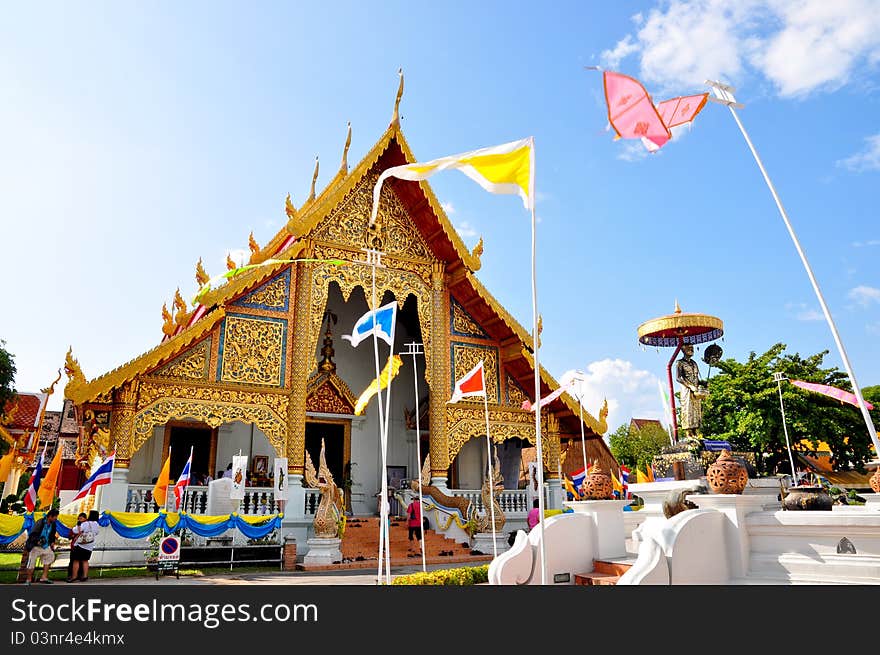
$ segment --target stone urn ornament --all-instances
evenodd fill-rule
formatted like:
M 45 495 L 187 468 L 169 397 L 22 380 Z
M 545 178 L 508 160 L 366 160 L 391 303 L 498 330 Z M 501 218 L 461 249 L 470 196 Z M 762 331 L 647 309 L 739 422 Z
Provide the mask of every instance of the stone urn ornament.
M 590 472 L 585 477 L 582 487 L 585 500 L 604 500 L 613 498 L 613 485 L 610 475 L 603 470 L 598 462 L 594 462 L 594 465 L 590 468 Z
M 833 501 L 830 495 L 822 485 L 812 485 L 802 484 L 788 488 L 788 492 L 782 501 L 782 505 L 785 510 L 794 511 L 832 511 Z
M 880 467 L 878 467 L 873 476 L 869 479 L 869 483 L 871 488 L 874 493 L 880 494 Z
M 715 462 L 708 467 L 706 476 L 711 492 L 715 494 L 742 494 L 748 482 L 748 472 L 744 465 L 734 458 L 729 450 L 724 450 Z

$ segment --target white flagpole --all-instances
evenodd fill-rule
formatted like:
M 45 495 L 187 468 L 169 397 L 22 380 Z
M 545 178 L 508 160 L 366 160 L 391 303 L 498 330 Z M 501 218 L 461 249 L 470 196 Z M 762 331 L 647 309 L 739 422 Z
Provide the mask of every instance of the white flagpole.
M 494 501 L 494 488 L 493 465 L 493 460 L 491 452 L 491 445 L 488 408 L 487 399 L 487 392 L 485 380 L 485 370 L 483 371 L 484 383 L 484 404 L 486 427 L 487 451 L 487 458 L 488 468 L 490 513 L 492 529 L 493 543 L 493 556 L 497 558 L 497 552 L 495 522 Z
M 878 455 L 880 457 L 880 442 L 845 350 L 830 312 L 826 304 L 814 274 L 773 184 L 748 134 L 734 109 L 734 105 L 742 107 L 736 101 L 732 94 L 735 89 L 717 82 L 707 80 L 707 84 L 711 86 L 716 97 L 711 100 L 727 105 L 743 136 L 760 170 L 771 193 L 808 276 L 823 312 L 844 365 L 849 377 L 869 434 Z
M 421 551 L 423 572 L 426 572 L 426 552 L 424 529 L 424 517 L 422 516 L 423 506 L 423 493 L 421 473 L 422 464 L 420 450 L 420 429 L 419 408 L 418 385 L 418 371 L 416 355 L 423 353 L 422 344 L 418 344 L 414 342 L 407 345 L 410 351 L 404 354 L 411 354 L 413 359 L 414 375 L 415 410 L 416 430 L 417 465 L 420 517 Z
M 383 445 L 384 433 L 383 427 L 384 421 L 384 416 L 381 396 L 380 369 L 378 350 L 378 339 L 376 333 L 376 317 L 373 313 L 373 337 L 375 370 L 377 386 L 377 400 L 379 416 L 379 432 L 382 469 L 380 487 L 380 526 L 378 558 L 377 584 L 382 584 L 383 554 L 386 547 L 387 523 L 388 519 L 387 508 L 387 470 L 385 457 L 386 451 Z M 367 249 L 368 263 L 371 267 L 372 275 L 372 285 L 371 290 L 372 305 L 371 310 L 374 312 L 378 308 L 376 296 L 376 268 L 379 251 Z M 386 572 L 386 576 L 390 579 L 390 572 Z
M 391 371 L 393 367 L 392 359 L 394 355 L 394 344 L 396 329 L 396 307 L 394 314 L 395 318 L 392 322 L 391 329 L 391 344 L 389 350 L 388 371 L 389 375 L 386 390 L 386 405 L 384 417 L 384 427 L 382 441 L 383 480 L 386 487 L 386 495 L 387 493 L 387 465 L 388 433 L 390 418 L 391 376 Z M 387 584 L 391 585 L 390 570 L 390 532 L 386 536 L 386 572 Z M 381 380 L 377 379 L 379 388 L 381 386 Z
M 582 402 L 582 398 L 580 394 L 578 395 L 579 409 L 580 426 L 582 445 L 582 450 L 584 470 L 584 475 L 587 476 L 587 460 L 586 456 L 585 435 L 583 417 Z M 587 478 L 585 476 L 584 480 Z
M 539 356 L 538 313 L 536 275 L 536 216 L 535 209 L 534 188 L 530 188 L 529 193 L 531 209 L 531 220 L 532 242 L 531 255 L 533 320 L 532 330 L 534 361 L 534 392 L 535 402 L 540 404 L 540 369 Z M 535 430 L 539 496 L 540 555 L 541 559 L 541 585 L 546 584 L 546 557 L 544 541 L 544 511 L 543 462 L 540 417 L 540 405 L 535 412 Z M 530 136 L 531 146 L 531 165 L 532 187 L 534 179 L 534 138 Z

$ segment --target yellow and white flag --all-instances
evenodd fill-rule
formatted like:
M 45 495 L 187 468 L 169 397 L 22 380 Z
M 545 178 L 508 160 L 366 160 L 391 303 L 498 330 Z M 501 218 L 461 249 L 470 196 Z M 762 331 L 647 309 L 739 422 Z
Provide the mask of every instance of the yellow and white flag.
M 377 394 L 379 390 L 387 388 L 390 382 L 397 374 L 402 364 L 401 356 L 394 355 L 388 359 L 384 368 L 379 377 L 379 384 L 375 378 L 357 400 L 354 412 L 355 415 L 362 415 L 368 403 L 373 396 Z
M 532 136 L 521 140 L 441 158 L 426 162 L 418 162 L 390 168 L 384 171 L 379 178 L 373 191 L 373 205 L 370 223 L 374 222 L 376 218 L 382 184 L 387 178 L 392 177 L 413 181 L 425 180 L 441 170 L 457 169 L 472 179 L 489 192 L 499 194 L 515 194 L 520 196 L 527 210 L 534 209 L 534 140 Z

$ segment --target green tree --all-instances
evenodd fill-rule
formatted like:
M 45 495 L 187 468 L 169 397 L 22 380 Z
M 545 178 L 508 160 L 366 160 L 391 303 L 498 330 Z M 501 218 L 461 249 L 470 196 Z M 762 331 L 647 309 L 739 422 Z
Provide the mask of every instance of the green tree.
M 789 466 L 777 384 L 772 377 L 774 372 L 781 372 L 788 378 L 829 385 L 851 391 L 848 376 L 836 368 L 823 368 L 822 363 L 827 351 L 804 358 L 797 354 L 784 354 L 785 344 L 777 343 L 760 356 L 752 352 L 744 363 L 728 358 L 716 364 L 720 372 L 709 381 L 709 396 L 703 404 L 703 437 L 728 440 L 734 449 L 755 452 L 759 472 L 788 472 Z M 871 458 L 870 441 L 861 413 L 858 409 L 829 397 L 803 390 L 783 380 L 781 387 L 789 436 L 793 444 L 803 439 L 826 442 L 831 449 L 833 466 L 838 470 L 856 469 L 862 471 L 864 462 Z M 880 387 L 869 387 L 865 390 L 871 398 L 880 396 Z M 872 417 L 876 426 L 880 419 L 880 413 L 875 409 Z
M 654 425 L 648 425 L 640 429 L 636 427 L 631 423 L 622 425 L 609 436 L 609 447 L 617 461 L 633 469 L 640 467 L 644 469 L 646 465 L 650 465 L 654 457 L 660 454 L 665 446 L 669 446 L 670 440 L 668 432 L 660 426 Z
M 5 341 L 0 340 L 0 419 L 5 418 L 5 409 L 7 402 L 13 399 L 15 395 L 14 380 L 16 369 L 14 361 L 14 356 L 5 349 Z

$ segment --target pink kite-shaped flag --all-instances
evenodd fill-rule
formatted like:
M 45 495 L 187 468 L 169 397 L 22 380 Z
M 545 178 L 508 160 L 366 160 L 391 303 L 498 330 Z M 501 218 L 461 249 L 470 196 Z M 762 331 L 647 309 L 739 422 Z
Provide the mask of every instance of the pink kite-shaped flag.
M 798 387 L 811 391 L 835 398 L 840 401 L 859 407 L 858 400 L 854 394 L 838 388 L 821 384 L 807 382 L 799 380 L 790 380 L 791 383 Z M 873 410 L 873 405 L 865 400 L 865 404 L 868 410 Z
M 634 78 L 611 71 L 604 71 L 603 78 L 609 121 L 619 138 L 643 138 L 659 148 L 670 140 L 672 136 L 642 84 Z
M 673 138 L 671 128 L 691 122 L 707 103 L 708 93 L 673 98 L 660 103 L 655 107 L 649 95 L 642 84 L 633 78 L 615 72 L 605 71 L 603 75 L 606 99 L 610 123 L 615 130 L 618 138 L 640 138 L 648 151 L 655 152 Z

